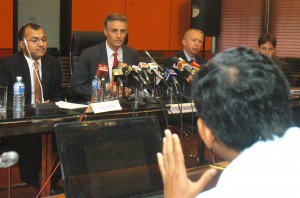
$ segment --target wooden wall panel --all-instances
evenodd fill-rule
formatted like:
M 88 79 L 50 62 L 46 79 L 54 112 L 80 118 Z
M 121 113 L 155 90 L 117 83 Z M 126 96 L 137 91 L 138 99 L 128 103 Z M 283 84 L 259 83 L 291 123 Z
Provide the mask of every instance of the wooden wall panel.
M 190 28 L 191 20 L 191 0 L 172 0 L 172 4 L 170 8 L 171 10 L 171 18 L 170 22 L 171 26 L 170 33 L 170 38 L 169 36 L 170 43 L 169 50 L 178 50 L 182 48 L 182 39 L 185 31 Z
M 12 49 L 13 47 L 13 1 L 11 0 L 1 0 L 0 3 L 0 20 L 1 28 L 0 45 L 0 49 Z
M 102 31 L 104 27 L 104 20 L 105 18 L 108 14 L 118 12 L 125 15 L 125 0 L 73 0 L 72 3 L 72 30 L 80 30 L 84 31 L 88 30 L 93 31 Z
M 118 12 L 128 17 L 129 21 L 129 45 L 139 50 L 153 50 L 174 51 L 182 49 L 182 45 L 181 40 L 186 29 L 190 28 L 191 12 L 191 0 L 153 0 L 149 1 L 145 0 L 79 0 L 72 0 L 72 30 L 95 31 L 103 31 L 104 19 L 110 13 Z M 0 0 L 0 21 L 2 25 L 0 44 L 0 49 L 13 49 L 13 0 Z
M 143 49 L 152 50 L 165 50 L 169 48 L 170 24 L 170 10 L 171 0 L 153 0 L 149 1 L 133 0 L 126 0 L 126 16 L 128 17 L 129 25 L 129 45 L 139 50 L 145 50 Z

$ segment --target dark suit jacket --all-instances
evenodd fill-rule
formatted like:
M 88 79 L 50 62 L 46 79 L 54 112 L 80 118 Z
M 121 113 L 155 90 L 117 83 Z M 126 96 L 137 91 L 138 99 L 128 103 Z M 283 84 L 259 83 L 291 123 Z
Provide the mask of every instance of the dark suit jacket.
M 188 62 L 187 57 L 185 55 L 183 50 L 180 51 L 174 56 L 178 58 L 180 57 L 186 61 L 187 62 Z M 195 58 L 196 62 L 201 65 L 205 63 L 206 62 L 205 59 L 201 58 L 200 57 L 196 55 Z
M 25 86 L 25 105 L 31 104 L 31 82 L 30 73 L 29 69 L 28 64 L 22 52 L 9 56 L 0 59 L 0 85 L 8 86 L 7 105 L 12 107 L 13 101 L 13 85 L 16 80 L 16 76 L 22 76 L 22 80 Z M 64 94 L 63 90 L 61 86 L 61 81 L 62 77 L 60 64 L 58 60 L 46 54 L 45 56 L 41 58 L 42 74 L 42 84 L 44 100 L 57 101 L 64 100 Z
M 70 80 L 69 88 L 67 93 L 74 101 L 81 102 L 85 102 L 90 100 L 91 94 L 91 84 L 94 77 L 96 73 L 98 68 L 98 64 L 103 64 L 108 65 L 108 60 L 106 46 L 106 41 L 97 45 L 88 48 L 83 50 L 76 65 Z M 138 65 L 139 61 L 139 57 L 137 51 L 122 44 L 123 54 L 123 62 L 129 65 Z
M 184 74 L 183 76 L 182 72 L 177 72 L 178 74 L 178 82 L 180 83 L 181 87 L 183 90 L 183 94 L 186 96 L 191 97 L 191 87 L 184 79 Z M 181 50 L 174 56 L 173 57 L 181 58 L 188 62 L 187 58 L 183 50 Z M 196 55 L 195 58 L 196 62 L 202 66 L 206 61 L 206 60 Z M 173 66 L 173 62 L 171 60 L 173 59 L 169 58 L 171 59 L 168 61 L 167 67 L 174 69 Z

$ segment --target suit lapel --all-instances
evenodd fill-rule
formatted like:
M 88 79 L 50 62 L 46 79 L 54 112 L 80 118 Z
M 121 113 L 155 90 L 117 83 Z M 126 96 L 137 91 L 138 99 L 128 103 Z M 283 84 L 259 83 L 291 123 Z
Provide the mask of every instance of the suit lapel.
M 127 46 L 122 45 L 123 55 L 123 61 L 124 63 L 128 63 L 130 62 L 129 58 L 130 60 L 128 51 L 126 47 Z
M 26 104 L 30 104 L 31 102 L 31 91 L 32 93 L 31 86 L 31 80 L 29 68 L 28 63 L 25 58 L 22 52 L 19 53 L 19 54 L 21 66 L 23 73 L 22 80 L 25 86 L 25 96 Z
M 100 44 L 99 52 L 97 58 L 98 58 L 97 62 L 99 63 L 97 64 L 103 64 L 108 66 L 108 60 L 106 46 L 106 42 L 104 42 Z M 108 70 L 108 74 L 106 78 L 107 81 L 111 80 L 109 78 L 110 74 L 110 70 Z M 94 73 L 97 73 L 98 67 L 98 65 L 97 65 Z
M 50 89 L 50 88 L 46 86 L 51 84 L 48 82 L 51 78 L 51 66 L 44 56 L 44 57 L 41 58 L 41 62 L 42 76 L 41 80 L 43 95 L 44 98 L 48 98 L 49 97 L 45 94 L 47 94 L 49 89 Z

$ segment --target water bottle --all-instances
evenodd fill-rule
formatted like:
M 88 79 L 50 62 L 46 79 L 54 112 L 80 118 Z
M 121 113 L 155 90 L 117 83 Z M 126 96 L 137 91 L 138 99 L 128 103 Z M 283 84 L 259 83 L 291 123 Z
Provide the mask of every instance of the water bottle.
M 93 99 L 97 94 L 100 88 L 101 83 L 100 80 L 96 74 L 92 82 L 92 88 L 91 101 L 91 103 Z M 96 97 L 93 102 L 98 102 L 98 97 Z
M 22 81 L 22 77 L 21 76 L 17 76 L 16 78 L 16 82 L 14 84 L 14 88 L 13 105 L 13 110 L 16 112 L 24 112 L 25 98 L 24 94 L 25 92 L 25 86 Z

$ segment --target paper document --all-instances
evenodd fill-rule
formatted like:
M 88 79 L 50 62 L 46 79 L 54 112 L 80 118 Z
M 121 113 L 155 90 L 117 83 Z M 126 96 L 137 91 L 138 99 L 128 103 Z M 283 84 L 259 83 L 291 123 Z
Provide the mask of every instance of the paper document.
M 61 101 L 54 103 L 58 106 L 60 107 L 58 108 L 71 109 L 76 109 L 85 108 L 89 106 L 87 105 L 79 104 L 67 102 Z

